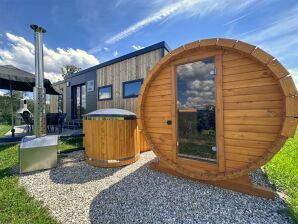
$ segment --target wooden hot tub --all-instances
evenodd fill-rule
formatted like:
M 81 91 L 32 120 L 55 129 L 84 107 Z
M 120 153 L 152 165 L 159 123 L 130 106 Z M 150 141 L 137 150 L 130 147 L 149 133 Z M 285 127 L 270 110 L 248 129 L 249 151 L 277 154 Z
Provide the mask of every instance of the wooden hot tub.
M 102 109 L 90 113 L 83 116 L 83 128 L 85 136 L 84 140 L 86 160 L 88 164 L 100 167 L 115 167 L 130 164 L 138 160 L 140 153 L 140 149 L 137 142 L 137 128 L 136 115 L 130 111 L 119 109 Z

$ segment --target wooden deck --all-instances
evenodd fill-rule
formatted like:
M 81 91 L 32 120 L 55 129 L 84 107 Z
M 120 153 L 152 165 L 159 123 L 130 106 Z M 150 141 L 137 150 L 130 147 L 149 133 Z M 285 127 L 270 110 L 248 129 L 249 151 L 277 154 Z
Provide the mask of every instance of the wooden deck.
M 19 125 L 14 127 L 15 131 L 15 137 L 13 137 L 11 136 L 11 132 L 9 131 L 3 136 L 0 137 L 0 145 L 1 143 L 5 143 L 20 142 L 23 137 L 32 135 L 34 134 L 33 131 L 27 132 L 27 128 L 26 125 Z M 63 128 L 61 133 L 58 132 L 58 129 L 56 129 L 55 133 L 54 131 L 48 132 L 48 135 L 70 136 L 82 135 L 83 134 L 83 130 L 81 129 L 73 129 Z

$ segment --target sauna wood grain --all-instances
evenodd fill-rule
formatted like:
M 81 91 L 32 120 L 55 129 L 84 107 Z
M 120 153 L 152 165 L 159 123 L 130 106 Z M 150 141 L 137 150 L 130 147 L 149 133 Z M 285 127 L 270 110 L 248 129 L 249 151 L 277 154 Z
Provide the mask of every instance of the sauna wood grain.
M 205 180 L 225 180 L 231 178 L 243 176 L 264 164 L 279 150 L 286 137 L 292 135 L 297 125 L 298 103 L 296 97 L 297 91 L 289 74 L 276 59 L 260 49 L 241 41 L 214 38 L 206 41 L 196 41 L 178 48 L 154 67 L 145 82 L 139 102 L 138 118 L 153 150 L 159 156 L 160 164 L 176 173 L 193 178 Z M 193 62 L 210 57 L 216 58 L 216 92 L 217 96 L 216 109 L 217 114 L 216 125 L 217 132 L 218 162 L 214 163 L 182 158 L 177 153 L 177 112 L 176 105 L 177 99 L 175 74 L 177 65 Z M 173 125 L 166 125 L 167 120 L 171 120 Z M 222 122 L 222 126 L 217 124 Z

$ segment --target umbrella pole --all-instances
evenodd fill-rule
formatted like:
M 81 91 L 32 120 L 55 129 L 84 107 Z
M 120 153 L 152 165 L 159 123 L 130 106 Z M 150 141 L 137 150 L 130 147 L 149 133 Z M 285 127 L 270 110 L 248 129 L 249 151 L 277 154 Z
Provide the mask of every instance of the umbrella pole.
M 10 81 L 10 91 L 11 107 L 11 133 L 13 138 L 15 136 L 14 121 L 14 117 L 13 119 L 14 114 L 13 107 L 13 100 L 12 85 Z

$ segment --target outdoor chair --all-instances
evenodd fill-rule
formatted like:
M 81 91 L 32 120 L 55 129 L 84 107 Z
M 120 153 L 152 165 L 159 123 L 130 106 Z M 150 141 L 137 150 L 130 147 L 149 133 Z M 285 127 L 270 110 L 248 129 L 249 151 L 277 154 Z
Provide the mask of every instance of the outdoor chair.
M 31 113 L 27 111 L 23 111 L 25 112 L 21 113 L 21 115 L 23 119 L 27 126 L 27 131 L 28 133 L 31 129 L 32 132 L 32 126 L 34 125 L 34 121 L 31 116 Z
M 50 132 L 53 126 L 54 130 L 55 133 L 56 130 L 56 126 L 58 126 L 58 124 L 59 114 L 57 113 L 48 113 L 46 114 L 47 130 Z
M 67 114 L 65 113 L 59 113 L 58 116 L 58 125 L 59 135 L 62 131 L 62 127 L 63 129 L 65 119 Z

